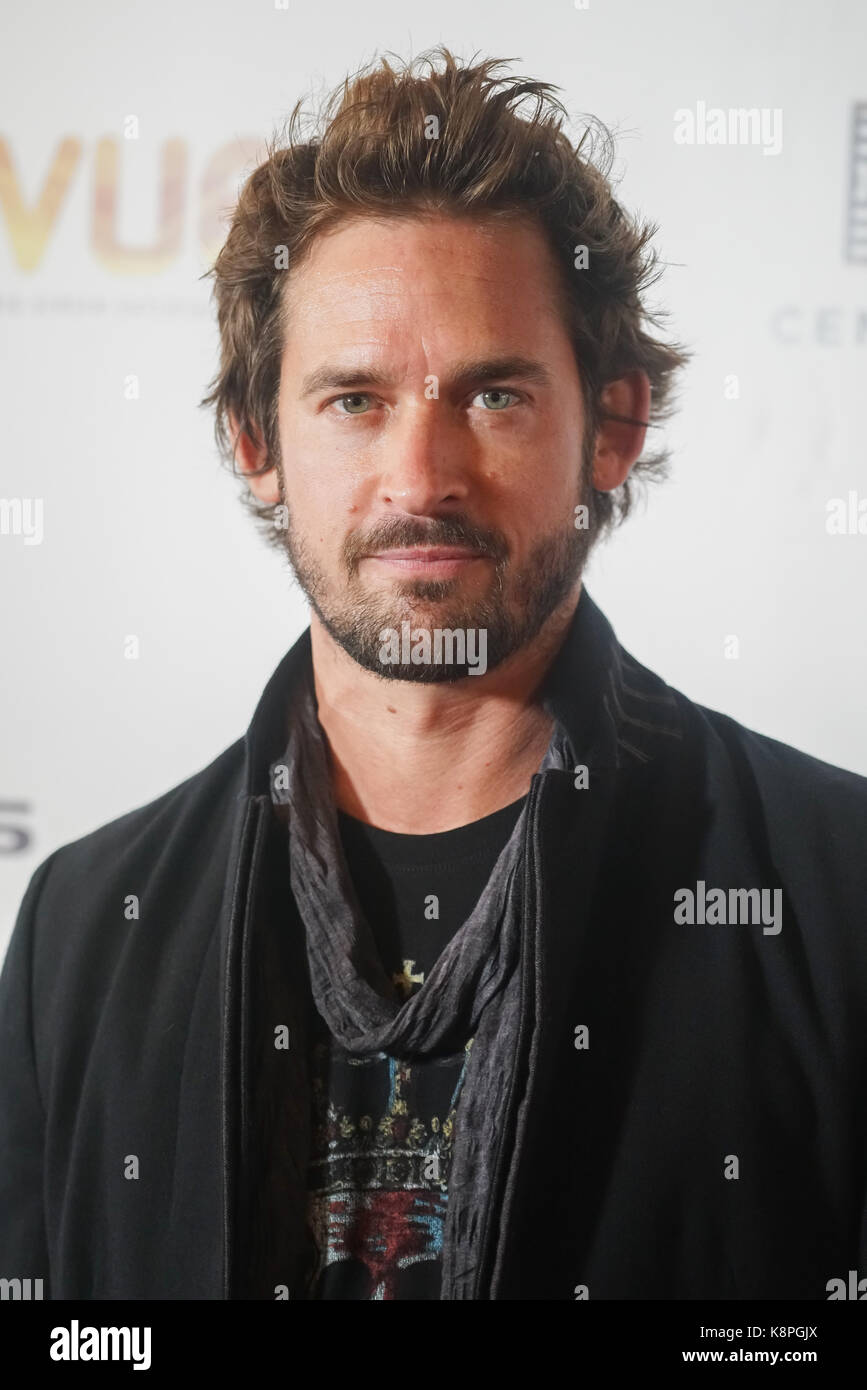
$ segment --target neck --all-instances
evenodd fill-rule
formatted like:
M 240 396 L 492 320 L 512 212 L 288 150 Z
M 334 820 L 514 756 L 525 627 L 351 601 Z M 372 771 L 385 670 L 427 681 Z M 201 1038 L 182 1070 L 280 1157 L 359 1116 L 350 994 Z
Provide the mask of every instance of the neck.
M 371 825 L 401 833 L 427 834 L 456 828 L 493 813 L 524 796 L 548 746 L 554 721 L 540 703 L 540 688 L 561 644 L 580 597 L 580 584 L 551 616 L 533 642 L 481 676 L 469 676 L 455 683 L 430 684 L 383 679 L 359 666 L 331 637 L 314 613 L 311 617 L 311 639 L 318 717 L 330 749 L 334 798 L 339 809 Z

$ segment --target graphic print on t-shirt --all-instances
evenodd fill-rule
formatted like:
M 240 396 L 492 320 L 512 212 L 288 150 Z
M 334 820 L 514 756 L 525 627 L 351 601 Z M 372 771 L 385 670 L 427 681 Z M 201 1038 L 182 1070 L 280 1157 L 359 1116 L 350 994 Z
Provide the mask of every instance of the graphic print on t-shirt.
M 317 1276 L 320 1297 L 328 1297 L 332 1276 L 342 1298 L 381 1299 L 438 1297 L 432 1290 L 429 1265 L 441 1257 L 457 1105 L 471 1046 L 450 1057 L 415 1064 L 377 1053 L 363 1059 L 349 1054 L 332 1039 L 319 1037 L 313 1047 L 313 1157 L 310 1167 L 310 1215 L 321 1257 Z
M 453 1149 L 460 1112 L 459 1101 L 473 1040 L 452 1056 L 407 1061 L 381 1052 L 362 1057 L 349 1053 L 333 1038 L 324 1020 L 315 1012 L 311 1053 L 312 1145 L 308 1176 L 308 1215 L 319 1255 L 309 1294 L 314 1299 L 375 1300 L 440 1299 L 441 1263 Z M 418 991 L 450 938 L 469 917 L 523 806 L 522 800 L 466 827 L 423 836 L 387 832 L 340 813 L 341 838 L 360 905 L 374 932 L 383 964 L 405 998 Z

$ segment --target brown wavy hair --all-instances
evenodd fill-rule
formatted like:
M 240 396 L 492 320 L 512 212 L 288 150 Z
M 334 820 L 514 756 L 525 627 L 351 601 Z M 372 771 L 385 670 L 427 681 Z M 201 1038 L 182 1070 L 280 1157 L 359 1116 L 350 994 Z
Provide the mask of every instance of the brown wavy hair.
M 550 83 L 499 73 L 511 60 L 486 59 L 463 64 L 441 45 L 407 62 L 370 64 L 340 84 L 311 116 L 298 101 L 282 131 L 267 142 L 267 158 L 245 179 L 225 242 L 205 277 L 213 277 L 221 346 L 219 369 L 200 405 L 215 408 L 215 436 L 221 456 L 235 472 L 235 450 L 242 431 L 269 450 L 265 473 L 280 457 L 277 412 L 283 330 L 281 292 L 287 273 L 300 264 L 316 236 L 349 215 L 417 216 L 434 210 L 461 217 L 535 216 L 546 234 L 563 280 L 563 306 L 579 369 L 590 439 L 603 416 L 599 398 L 605 385 L 635 368 L 646 372 L 651 384 L 650 427 L 657 427 L 672 413 L 673 376 L 692 354 L 654 334 L 666 315 L 647 311 L 642 297 L 662 272 L 650 242 L 658 226 L 630 218 L 616 201 L 609 178 L 616 151 L 612 134 L 598 119 L 586 116 L 584 132 L 575 146 L 561 128 L 569 116 Z M 667 476 L 670 454 L 665 448 L 638 459 L 627 482 L 611 493 L 592 490 L 592 509 L 595 538 L 629 514 L 637 483 Z M 271 541 L 282 550 L 272 507 L 259 503 L 244 485 L 243 500 Z M 587 247 L 588 268 L 575 269 L 575 248 Z M 438 138 L 429 138 L 431 116 L 438 119 Z M 233 440 L 229 423 L 230 410 L 240 425 Z

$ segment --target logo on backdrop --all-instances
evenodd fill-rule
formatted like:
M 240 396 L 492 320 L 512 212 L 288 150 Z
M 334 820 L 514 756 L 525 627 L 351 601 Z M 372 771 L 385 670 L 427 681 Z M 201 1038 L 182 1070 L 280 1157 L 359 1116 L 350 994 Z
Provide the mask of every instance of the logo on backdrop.
M 27 850 L 30 845 L 32 837 L 30 829 L 24 822 L 23 818 L 32 813 L 32 807 L 26 802 L 0 800 L 0 855 L 12 855 L 22 853 Z
M 867 347 L 867 306 L 849 303 L 792 303 L 781 306 L 772 312 L 770 325 L 772 337 L 783 346 Z M 848 148 L 842 246 L 842 260 L 847 266 L 867 267 L 867 101 L 853 102 L 846 139 Z
M 849 182 L 846 224 L 845 259 L 852 264 L 867 265 L 867 102 L 856 102 L 852 109 L 851 133 L 848 169 Z
M 208 293 L 198 287 L 198 294 L 153 294 L 153 282 L 192 251 L 205 265 L 210 264 L 224 241 L 227 229 L 226 212 L 234 203 L 243 180 L 264 156 L 261 140 L 243 135 L 205 153 L 200 167 L 194 168 L 189 142 L 175 137 L 162 141 L 154 152 L 157 170 L 138 177 L 140 155 L 128 142 L 144 141 L 148 132 L 133 115 L 124 117 L 120 130 L 95 141 L 91 152 L 83 140 L 73 135 L 61 136 L 47 156 L 40 178 L 22 178 L 10 140 L 0 137 L 0 227 L 20 291 L 0 294 L 0 312 L 12 315 L 42 313 L 87 316 L 104 314 L 209 315 Z M 58 292 L 39 283 L 39 272 L 57 265 L 60 235 L 84 241 L 96 265 L 104 272 L 105 289 L 97 286 L 94 291 Z M 122 189 L 146 179 L 148 211 L 145 234 L 140 238 L 121 233 Z M 88 189 L 84 226 L 72 229 L 62 221 L 75 186 L 84 183 Z M 118 293 L 129 288 L 140 291 L 136 297 Z M 32 197 L 24 189 L 34 186 Z

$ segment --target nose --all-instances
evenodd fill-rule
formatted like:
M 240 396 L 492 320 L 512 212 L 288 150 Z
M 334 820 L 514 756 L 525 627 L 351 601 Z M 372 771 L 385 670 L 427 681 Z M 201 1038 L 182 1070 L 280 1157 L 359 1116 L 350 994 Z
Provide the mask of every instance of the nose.
M 459 423 L 452 419 L 449 405 L 440 399 L 422 399 L 404 409 L 383 443 L 378 489 L 379 501 L 388 509 L 397 508 L 411 514 L 427 514 L 463 504 L 470 492 L 471 443 L 461 431 Z

